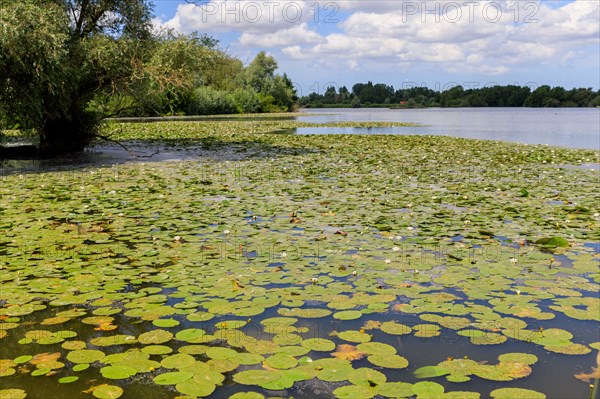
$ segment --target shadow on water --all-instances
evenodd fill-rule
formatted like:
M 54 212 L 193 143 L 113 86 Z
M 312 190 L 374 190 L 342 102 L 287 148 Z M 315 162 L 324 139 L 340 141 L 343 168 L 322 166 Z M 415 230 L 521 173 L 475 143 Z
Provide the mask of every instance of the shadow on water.
M 206 138 L 198 140 L 165 140 L 123 141 L 122 143 L 129 151 L 113 143 L 103 143 L 92 146 L 81 152 L 66 154 L 51 158 L 31 157 L 16 157 L 12 159 L 0 158 L 0 177 L 15 174 L 26 174 L 43 172 L 76 170 L 91 167 L 99 167 L 133 163 L 152 163 L 170 161 L 197 160 L 232 162 L 254 159 L 274 158 L 282 156 L 302 155 L 315 152 L 316 150 L 303 147 L 281 146 L 272 145 L 260 140 L 221 141 L 213 138 Z

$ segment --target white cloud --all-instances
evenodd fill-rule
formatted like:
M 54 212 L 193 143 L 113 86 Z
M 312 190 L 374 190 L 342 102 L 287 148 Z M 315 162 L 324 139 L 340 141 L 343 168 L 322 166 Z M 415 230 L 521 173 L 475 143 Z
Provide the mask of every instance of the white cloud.
M 316 32 L 308 29 L 306 22 L 301 24 L 292 26 L 290 29 L 286 29 L 273 33 L 242 33 L 239 39 L 239 43 L 244 46 L 261 47 L 281 47 L 299 44 L 312 44 L 321 42 L 325 39 Z
M 598 44 L 600 35 L 600 2 L 582 0 L 557 7 L 538 1 L 451 1 L 345 0 L 326 2 L 283 0 L 265 1 L 212 1 L 201 7 L 189 4 L 179 4 L 176 15 L 163 24 L 184 33 L 195 31 L 208 32 L 238 32 L 240 36 L 235 46 L 241 50 L 279 48 L 282 54 L 290 60 L 308 61 L 340 71 L 359 69 L 369 71 L 368 65 L 379 71 L 382 65 L 396 69 L 418 69 L 427 64 L 438 65 L 439 69 L 456 72 L 474 72 L 493 75 L 506 74 L 522 65 L 572 62 L 589 53 L 578 51 L 586 45 Z M 337 19 L 340 23 L 329 23 Z
M 310 46 L 294 47 L 286 52 L 288 56 L 300 59 L 339 56 L 358 63 L 375 60 L 391 64 L 402 62 L 415 66 L 425 63 L 438 63 L 446 70 L 481 73 L 494 75 L 508 73 L 513 68 L 521 64 L 561 61 L 574 58 L 572 49 L 589 42 L 598 43 L 600 31 L 600 2 L 580 1 L 553 9 L 542 3 L 504 2 L 479 2 L 471 8 L 454 6 L 462 2 L 429 2 L 425 11 L 421 2 L 376 2 L 353 1 L 341 3 L 341 7 L 360 10 L 353 13 L 339 25 L 341 32 L 326 35 L 326 41 Z
M 164 23 L 182 33 L 190 33 L 194 31 L 211 32 L 222 32 L 237 31 L 249 33 L 255 33 L 276 32 L 294 27 L 296 25 L 304 23 L 312 19 L 311 3 L 307 1 L 287 0 L 269 0 L 261 1 L 247 0 L 233 1 L 213 0 L 199 5 L 191 4 L 179 4 L 175 17 Z

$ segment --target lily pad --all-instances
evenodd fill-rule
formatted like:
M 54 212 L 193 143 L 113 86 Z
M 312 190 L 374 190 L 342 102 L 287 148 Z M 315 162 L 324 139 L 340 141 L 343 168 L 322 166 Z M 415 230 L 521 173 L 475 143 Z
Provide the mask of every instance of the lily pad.
M 161 361 L 161 365 L 166 368 L 171 369 L 175 368 L 180 369 L 193 365 L 196 361 L 194 357 L 188 354 L 180 353 L 178 354 L 171 355 L 165 358 Z
M 312 338 L 301 341 L 301 345 L 304 347 L 314 351 L 321 351 L 328 352 L 333 351 L 336 347 L 335 343 L 330 340 L 322 338 Z
M 545 399 L 546 395 L 542 393 L 535 391 L 526 389 L 518 388 L 501 388 L 495 390 L 490 393 L 490 396 L 495 399 L 513 399 L 517 398 L 522 399 Z
M 363 352 L 373 355 L 391 356 L 396 354 L 396 350 L 393 346 L 386 344 L 378 342 L 369 342 L 365 343 L 357 344 L 357 349 Z
M 96 387 L 92 392 L 93 396 L 99 399 L 116 399 L 122 396 L 123 392 L 124 392 L 122 388 L 114 385 L 103 384 Z
M 188 395 L 194 397 L 204 397 L 208 396 L 212 394 L 216 388 L 215 384 L 205 383 L 200 383 L 193 380 L 189 380 L 181 383 L 178 383 L 175 387 L 177 391 L 183 394 Z
M 173 334 L 165 330 L 157 329 L 142 334 L 138 337 L 138 341 L 144 345 L 155 344 L 161 344 L 169 341 L 173 338 Z
M 217 347 L 210 347 L 205 352 L 208 357 L 212 359 L 231 359 L 236 357 L 238 353 L 238 352 L 234 350 L 229 348 Z
M 168 372 L 159 375 L 153 378 L 153 383 L 160 385 L 173 385 L 184 382 L 191 379 L 194 375 L 190 372 Z
M 134 368 L 121 365 L 115 365 L 113 366 L 106 366 L 100 369 L 102 376 L 109 379 L 126 379 L 138 373 Z
M 409 363 L 407 359 L 403 357 L 395 354 L 391 355 L 376 354 L 368 356 L 368 361 L 374 365 L 385 368 L 400 369 L 408 367 Z
M 331 311 L 327 309 L 315 308 L 294 308 L 290 309 L 284 308 L 280 308 L 277 312 L 281 315 L 285 317 L 290 317 L 311 318 L 309 319 L 316 318 L 322 318 L 331 315 Z
M 97 350 L 85 349 L 80 350 L 76 350 L 68 353 L 66 358 L 70 361 L 74 363 L 92 363 L 96 361 L 100 361 L 105 358 L 105 354 L 101 351 Z
M 364 386 L 350 385 L 340 387 L 334 390 L 333 393 L 337 399 L 368 399 L 373 397 L 378 394 L 375 388 Z
M 278 353 L 274 355 L 270 356 L 265 359 L 265 364 L 270 367 L 277 369 L 290 369 L 294 367 L 298 364 L 298 360 L 295 357 L 288 355 Z
M 333 314 L 333 318 L 340 320 L 354 320 L 360 318 L 363 314 L 361 311 L 357 310 L 346 310 L 348 311 L 343 311 L 337 312 Z
M 386 375 L 378 371 L 368 368 L 360 368 L 352 371 L 348 376 L 348 381 L 355 385 L 371 387 L 379 386 L 387 381 Z
M 173 348 L 163 345 L 149 345 L 142 348 L 141 351 L 149 355 L 164 355 L 169 354 L 173 352 Z
M 412 328 L 406 325 L 402 324 L 393 321 L 389 321 L 381 324 L 380 329 L 384 332 L 391 335 L 404 335 L 412 333 Z
M 58 382 L 62 384 L 71 383 L 78 380 L 80 378 L 77 376 L 66 376 L 68 377 L 63 377 L 58 380 Z
M 20 364 L 29 362 L 34 357 L 31 355 L 23 355 L 14 359 L 14 363 L 16 364 Z
M 26 391 L 21 389 L 0 389 L 0 398 L 5 399 L 24 399 L 27 395 Z
M 273 382 L 280 378 L 280 374 L 273 372 L 265 370 L 247 370 L 236 373 L 233 377 L 233 380 L 237 383 L 244 385 L 251 385 L 262 386 L 269 383 Z
M 371 341 L 371 335 L 367 333 L 355 330 L 348 330 L 337 333 L 337 336 L 341 339 L 351 342 L 359 343 L 363 343 Z

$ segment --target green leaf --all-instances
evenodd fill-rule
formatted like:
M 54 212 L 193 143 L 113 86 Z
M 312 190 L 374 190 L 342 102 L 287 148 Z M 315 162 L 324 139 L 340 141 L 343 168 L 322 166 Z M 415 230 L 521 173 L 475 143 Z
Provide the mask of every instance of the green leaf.
M 116 399 L 122 396 L 123 392 L 124 392 L 122 388 L 118 386 L 103 384 L 96 387 L 92 392 L 93 396 L 99 399 Z
M 526 389 L 518 388 L 499 388 L 501 389 L 496 389 L 491 392 L 490 396 L 495 399 L 513 399 L 517 398 L 522 399 L 545 399 L 546 395 L 542 393 L 535 391 Z

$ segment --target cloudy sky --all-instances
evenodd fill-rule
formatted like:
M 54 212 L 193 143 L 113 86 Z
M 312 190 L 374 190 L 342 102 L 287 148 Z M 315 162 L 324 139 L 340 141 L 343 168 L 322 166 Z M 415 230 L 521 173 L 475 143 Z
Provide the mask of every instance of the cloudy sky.
M 600 88 L 600 0 L 557 1 L 525 1 L 429 0 L 425 1 L 373 0 L 302 1 L 298 0 L 195 0 L 195 5 L 182 0 L 155 0 L 156 26 L 170 27 L 182 33 L 201 32 L 217 37 L 229 53 L 248 63 L 262 49 L 278 59 L 280 73 L 286 72 L 295 83 L 300 94 L 305 95 L 313 91 L 323 93 L 328 85 L 351 87 L 356 82 L 386 83 L 396 88 L 424 85 L 438 90 L 461 84 L 466 88 L 497 84 L 542 85 Z

